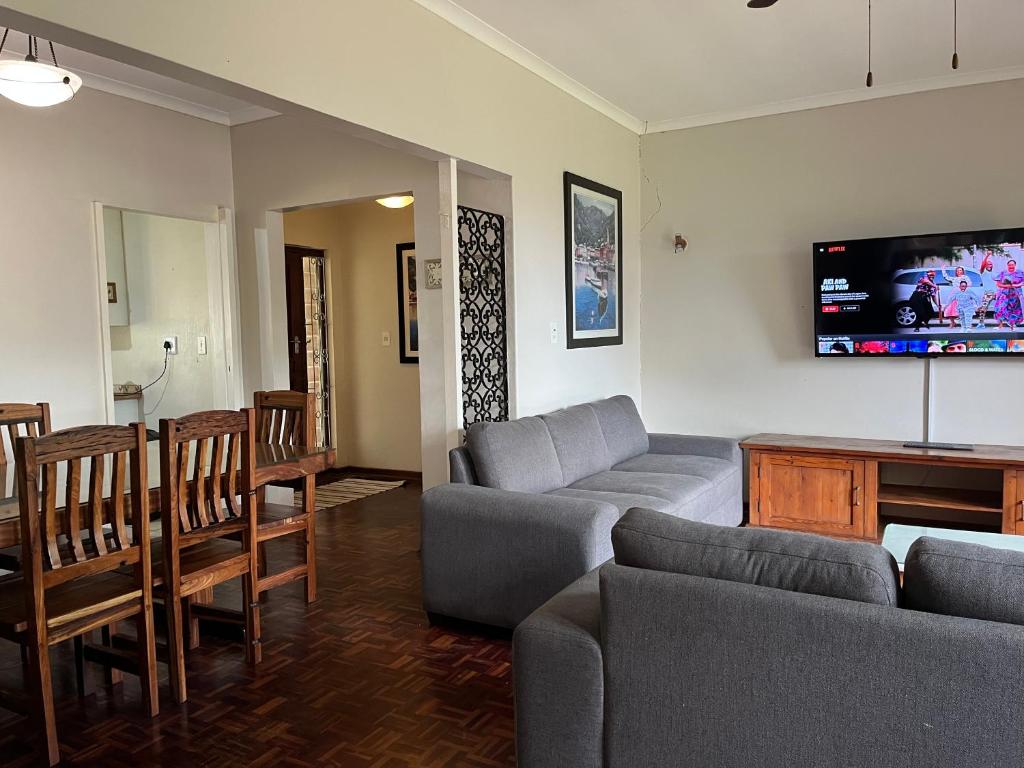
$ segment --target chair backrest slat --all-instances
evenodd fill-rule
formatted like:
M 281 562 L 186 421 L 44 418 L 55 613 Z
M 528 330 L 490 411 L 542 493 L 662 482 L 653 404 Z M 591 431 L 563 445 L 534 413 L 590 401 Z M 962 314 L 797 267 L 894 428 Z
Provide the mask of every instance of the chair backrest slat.
M 86 558 L 81 536 L 80 496 L 81 492 L 81 457 L 76 457 L 68 460 L 68 469 L 65 502 L 65 531 L 71 546 L 71 553 L 76 563 L 83 562 Z
M 190 489 L 193 513 L 194 518 L 198 527 L 207 527 L 211 522 L 207 513 L 207 462 L 208 438 L 196 439 L 197 449 L 194 465 L 193 478 Z
M 107 554 L 104 529 L 105 520 L 104 497 L 104 472 L 105 456 L 94 456 L 91 462 L 91 466 L 89 486 L 89 507 L 91 542 L 98 556 Z
M 313 419 L 315 414 L 314 397 L 311 393 L 286 390 L 258 392 L 254 393 L 254 405 L 256 409 L 258 429 L 256 439 L 260 443 L 287 445 L 313 445 L 316 439 Z
M 113 457 L 110 487 L 110 502 L 109 506 L 112 531 L 112 539 L 116 549 L 123 550 L 130 546 L 125 521 L 126 464 L 127 453 L 118 451 Z
M 228 480 L 227 485 L 228 489 L 224 500 L 226 504 L 225 511 L 225 519 L 229 518 L 238 517 L 240 513 L 236 500 L 237 492 L 237 477 L 232 468 L 238 465 L 239 459 L 239 437 L 235 434 L 230 434 L 228 441 L 227 478 Z
M 188 468 L 190 447 L 191 443 L 186 441 L 178 445 L 176 479 L 176 494 L 179 501 L 177 512 L 180 520 L 182 531 L 186 533 L 192 530 L 192 520 L 189 509 L 188 478 Z
M 48 565 L 50 569 L 60 568 L 62 564 L 57 541 L 61 531 L 57 510 L 57 463 L 42 466 L 43 525 L 43 538 L 47 549 Z
M 208 490 L 209 518 L 211 523 L 221 522 L 225 519 L 221 504 L 221 499 L 223 494 L 222 475 L 222 468 L 224 461 L 224 435 L 215 435 L 213 439 L 213 445 L 210 463 L 210 473 Z

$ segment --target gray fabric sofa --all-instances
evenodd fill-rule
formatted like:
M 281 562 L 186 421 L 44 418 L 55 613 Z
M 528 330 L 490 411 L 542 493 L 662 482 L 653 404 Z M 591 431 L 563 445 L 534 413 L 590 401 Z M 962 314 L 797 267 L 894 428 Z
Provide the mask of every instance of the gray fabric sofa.
M 467 446 L 450 452 L 452 483 L 428 490 L 422 497 L 422 562 L 424 607 L 430 613 L 504 627 L 513 627 L 554 594 L 611 557 L 611 527 L 628 508 L 642 506 L 672 515 L 722 525 L 738 525 L 742 518 L 742 457 L 736 441 L 719 438 L 648 433 L 633 401 L 624 395 L 510 422 L 473 424 L 467 432 Z
M 762 529 L 728 529 L 673 519 L 654 511 L 632 510 L 614 528 L 615 559 L 567 587 L 518 626 L 514 638 L 517 763 L 520 768 L 618 768 L 674 766 L 749 768 L 840 766 L 845 768 L 992 767 L 1024 764 L 1024 625 L 1024 554 L 921 538 L 914 546 L 905 565 L 903 589 L 890 554 L 877 545 Z

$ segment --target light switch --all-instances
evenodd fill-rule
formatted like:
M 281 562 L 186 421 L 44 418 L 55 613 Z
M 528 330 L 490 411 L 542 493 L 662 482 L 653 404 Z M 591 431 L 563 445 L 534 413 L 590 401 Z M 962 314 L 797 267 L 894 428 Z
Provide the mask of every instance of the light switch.
M 550 322 L 550 340 L 552 344 L 559 344 L 559 328 L 557 322 Z
M 382 346 L 387 347 L 391 346 L 391 335 L 389 331 L 382 331 Z
M 197 349 L 198 355 L 207 355 L 207 336 L 198 336 L 197 341 Z

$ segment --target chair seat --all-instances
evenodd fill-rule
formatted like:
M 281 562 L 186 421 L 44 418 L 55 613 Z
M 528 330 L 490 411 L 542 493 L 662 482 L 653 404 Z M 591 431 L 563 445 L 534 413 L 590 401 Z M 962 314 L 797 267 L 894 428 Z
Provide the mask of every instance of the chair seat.
M 180 551 L 180 572 L 183 581 L 193 580 L 210 571 L 217 571 L 229 561 L 247 559 L 249 555 L 242 551 L 240 543 L 227 539 L 210 539 L 186 548 Z M 163 562 L 163 539 L 155 539 L 151 542 L 153 586 L 160 586 L 164 583 Z M 234 578 L 235 573 L 228 578 Z
M 109 572 L 100 575 L 73 580 L 46 590 L 47 626 L 51 629 L 64 627 L 139 600 L 142 594 L 131 574 L 118 572 Z M 0 633 L 8 637 L 26 632 L 28 628 L 24 581 L 20 578 L 0 579 Z

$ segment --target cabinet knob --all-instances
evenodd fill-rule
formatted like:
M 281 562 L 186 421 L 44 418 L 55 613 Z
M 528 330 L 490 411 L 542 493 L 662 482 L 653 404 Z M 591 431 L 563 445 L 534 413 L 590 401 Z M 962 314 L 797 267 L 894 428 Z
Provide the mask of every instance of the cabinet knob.
M 852 505 L 856 507 L 860 506 L 860 494 L 861 490 L 860 486 L 855 486 L 853 489 L 853 498 Z

